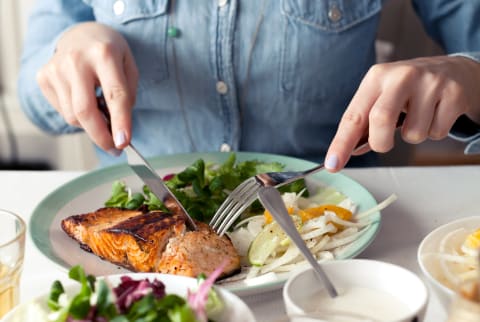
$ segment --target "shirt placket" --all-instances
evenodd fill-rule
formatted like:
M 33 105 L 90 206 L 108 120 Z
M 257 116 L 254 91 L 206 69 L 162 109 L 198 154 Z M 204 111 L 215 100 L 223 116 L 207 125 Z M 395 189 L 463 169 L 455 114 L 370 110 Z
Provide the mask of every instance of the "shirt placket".
M 224 128 L 223 135 L 223 144 L 218 148 L 222 151 L 238 150 L 240 134 L 240 116 L 238 104 L 235 80 L 233 57 L 234 36 L 237 13 L 237 0 L 216 0 L 216 11 L 214 15 L 211 49 L 212 65 L 214 69 L 215 81 L 215 89 L 217 96 L 217 103 L 222 114 L 223 124 Z

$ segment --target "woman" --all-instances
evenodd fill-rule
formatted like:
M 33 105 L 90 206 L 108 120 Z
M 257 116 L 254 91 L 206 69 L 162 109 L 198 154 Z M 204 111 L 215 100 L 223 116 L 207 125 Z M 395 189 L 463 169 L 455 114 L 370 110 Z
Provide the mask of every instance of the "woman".
M 136 1 L 132 0 L 38 0 L 30 20 L 19 80 L 19 95 L 26 114 L 42 129 L 55 134 L 68 133 L 83 129 L 97 146 L 102 166 L 120 161 L 116 156 L 132 139 L 139 151 L 148 156 L 180 152 L 245 150 L 291 155 L 320 162 L 325 159 L 328 170 L 335 172 L 344 167 L 361 136 L 368 135 L 370 148 L 377 152 L 386 152 L 392 148 L 394 131 L 401 111 L 406 113 L 401 136 L 409 143 L 445 138 L 460 115 L 480 124 L 480 25 L 474 19 L 480 15 L 480 1 L 446 0 L 414 1 L 415 8 L 431 36 L 439 42 L 450 55 L 375 65 L 374 43 L 383 1 L 271 0 L 252 1 L 230 0 L 203 1 L 161 0 Z M 95 96 L 99 87 L 103 90 L 112 117 L 112 136 L 97 108 Z M 351 165 L 371 165 L 376 161 L 373 154 L 352 159 Z

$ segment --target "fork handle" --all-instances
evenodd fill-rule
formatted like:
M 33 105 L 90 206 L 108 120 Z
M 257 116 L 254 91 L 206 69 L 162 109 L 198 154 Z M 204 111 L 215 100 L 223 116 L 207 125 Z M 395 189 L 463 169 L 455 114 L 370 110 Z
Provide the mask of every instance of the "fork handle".
M 105 99 L 102 93 L 96 97 L 97 105 L 98 108 L 104 118 L 105 121 L 110 134 L 112 134 L 111 121 L 110 113 Z
M 263 185 L 267 186 L 271 186 L 280 187 L 306 177 L 319 171 L 325 169 L 324 163 L 320 163 L 320 164 L 310 169 L 303 171 L 272 172 L 264 174 L 257 175 L 256 178 L 261 181 Z M 368 146 L 368 133 L 362 137 L 353 151 L 353 153 L 362 150 Z M 403 111 L 397 120 L 396 129 L 400 128 L 403 125 L 406 115 Z

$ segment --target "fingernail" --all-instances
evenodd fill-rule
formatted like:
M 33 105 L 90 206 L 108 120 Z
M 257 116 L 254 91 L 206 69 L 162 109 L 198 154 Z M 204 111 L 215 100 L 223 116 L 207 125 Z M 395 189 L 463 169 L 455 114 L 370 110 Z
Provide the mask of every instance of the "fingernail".
M 336 169 L 338 165 L 338 157 L 335 155 L 328 155 L 325 161 L 325 167 L 328 169 Z
M 109 149 L 107 152 L 112 155 L 117 157 L 118 156 L 122 153 L 122 150 L 117 149 L 115 148 L 111 148 L 113 149 Z
M 120 147 L 124 145 L 126 141 L 126 136 L 124 131 L 117 131 L 114 138 L 114 142 L 116 147 Z

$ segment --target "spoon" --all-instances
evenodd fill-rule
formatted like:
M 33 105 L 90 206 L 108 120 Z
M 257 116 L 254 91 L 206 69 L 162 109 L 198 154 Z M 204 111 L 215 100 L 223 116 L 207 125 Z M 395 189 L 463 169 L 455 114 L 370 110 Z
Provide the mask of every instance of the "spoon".
M 276 221 L 295 244 L 303 255 L 311 265 L 320 281 L 323 283 L 330 297 L 334 298 L 338 296 L 338 293 L 334 286 L 318 262 L 312 254 L 301 237 L 290 216 L 279 192 L 275 187 L 262 187 L 257 194 L 263 206 L 272 214 Z

